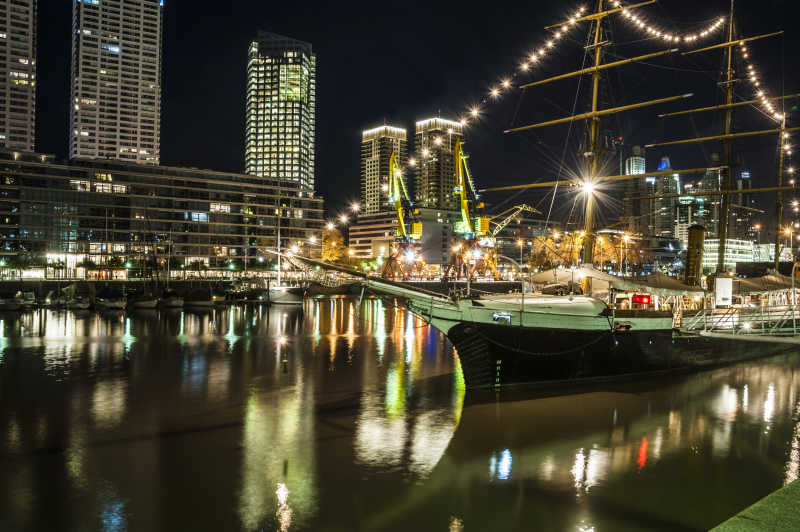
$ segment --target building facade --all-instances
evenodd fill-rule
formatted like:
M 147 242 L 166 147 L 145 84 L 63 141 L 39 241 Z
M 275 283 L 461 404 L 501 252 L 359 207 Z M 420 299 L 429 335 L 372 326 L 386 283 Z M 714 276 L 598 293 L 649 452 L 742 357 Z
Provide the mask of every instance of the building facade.
M 358 259 L 370 259 L 380 257 L 388 257 L 396 240 L 398 221 L 394 213 L 390 212 L 381 212 L 377 213 L 363 214 L 358 216 L 358 221 L 349 227 L 349 247 L 353 252 L 353 256 Z
M 284 181 L 306 190 L 314 190 L 315 169 L 316 57 L 309 43 L 267 32 L 259 32 L 256 39 L 250 44 L 247 71 L 245 170 L 247 174 Z
M 392 153 L 396 153 L 398 162 L 401 168 L 405 168 L 407 160 L 407 129 L 384 125 L 379 127 L 363 131 L 361 147 L 361 212 L 368 214 L 374 214 L 388 210 L 389 172 L 389 164 Z M 405 179 L 405 175 L 400 177 Z
M 655 185 L 654 218 L 652 235 L 661 238 L 674 238 L 676 208 L 678 203 L 677 198 L 668 196 L 680 193 L 680 176 L 677 174 L 668 174 L 655 177 Z M 658 167 L 658 171 L 666 171 L 671 169 L 671 163 L 669 157 L 664 156 L 661 160 Z
M 645 149 L 634 145 L 631 149 L 631 155 L 623 160 L 625 164 L 621 164 L 621 175 L 643 174 L 641 178 L 634 178 L 626 181 L 625 196 L 631 198 L 649 195 L 647 180 L 644 176 L 646 169 Z M 640 234 L 651 234 L 651 214 L 654 209 L 649 206 L 654 203 L 654 199 L 632 199 L 624 201 L 623 208 L 623 221 L 628 230 Z
M 17 150 L 34 151 L 35 144 L 36 51 L 36 26 L 37 0 L 6 0 L 0 3 L 0 60 L 3 70 L 0 82 L 0 147 Z
M 415 125 L 414 151 L 417 158 L 415 169 L 415 185 L 414 196 L 417 205 L 424 208 L 435 209 L 458 210 L 458 200 L 454 193 L 455 183 L 455 145 L 458 140 L 463 138 L 463 128 L 461 123 L 437 117 L 419 121 Z
M 170 257 L 186 266 L 200 262 L 206 268 L 223 268 L 233 263 L 244 268 L 272 258 L 263 249 L 276 246 L 279 230 L 283 247 L 321 234 L 323 222 L 322 201 L 295 187 L 287 187 L 275 180 L 214 171 L 128 163 L 120 161 L 78 160 L 59 162 L 47 155 L 0 150 L 0 257 L 24 256 L 34 261 L 61 262 L 70 273 L 83 261 L 103 264 L 116 257 L 116 262 Z
M 117 159 L 136 163 L 158 165 L 160 157 L 161 85 L 163 9 L 163 0 L 85 0 L 73 2 L 73 14 L 69 153 L 71 158 Z

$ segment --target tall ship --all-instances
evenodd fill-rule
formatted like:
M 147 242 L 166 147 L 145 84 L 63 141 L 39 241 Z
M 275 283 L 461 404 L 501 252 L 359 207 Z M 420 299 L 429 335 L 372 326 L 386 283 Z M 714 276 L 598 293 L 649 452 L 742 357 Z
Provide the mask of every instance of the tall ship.
M 398 298 L 415 314 L 446 335 L 456 348 L 468 386 L 597 379 L 707 368 L 751 358 L 768 356 L 792 349 L 792 343 L 744 338 L 733 333 L 756 327 L 772 331 L 788 318 L 797 332 L 796 293 L 792 279 L 774 274 L 774 289 L 790 296 L 780 301 L 767 294 L 758 304 L 771 307 L 767 314 L 733 312 L 732 278 L 725 266 L 731 199 L 737 193 L 733 185 L 733 143 L 759 136 L 776 136 L 779 157 L 777 185 L 750 191 L 778 193 L 777 228 L 782 228 L 783 192 L 796 190 L 793 180 L 785 186 L 783 178 L 789 133 L 800 128 L 788 128 L 780 104 L 789 96 L 769 97 L 761 87 L 748 56 L 749 43 L 781 34 L 738 36 L 732 0 L 729 16 L 716 18 L 704 28 L 684 35 L 663 32 L 649 25 L 639 12 L 655 0 L 626 5 L 617 1 L 597 0 L 592 12 L 582 9 L 566 21 L 547 28 L 556 40 L 578 24 L 589 26 L 585 50 L 590 65 L 576 71 L 521 85 L 524 90 L 576 78 L 590 77 L 588 110 L 565 117 L 507 129 L 506 134 L 521 134 L 539 128 L 576 123 L 585 124 L 584 140 L 579 147 L 579 166 L 564 179 L 486 189 L 480 192 L 562 187 L 572 192 L 583 213 L 582 247 L 579 260 L 560 274 L 570 276 L 561 291 L 527 293 L 524 287 L 520 293 L 489 295 L 466 291 L 443 294 L 389 278 L 363 276 L 365 288 L 376 294 Z M 653 143 L 649 146 L 707 145 L 720 142 L 722 156 L 717 166 L 647 172 L 647 177 L 717 173 L 719 188 L 670 196 L 713 196 L 719 204 L 717 266 L 704 288 L 699 286 L 704 237 L 702 228 L 692 227 L 684 277 L 681 281 L 658 273 L 635 278 L 608 274 L 595 268 L 595 246 L 600 242 L 597 227 L 597 194 L 604 186 L 644 177 L 640 172 L 605 176 L 609 155 L 602 140 L 602 121 L 616 115 L 689 99 L 693 94 L 687 93 L 601 109 L 601 84 L 611 70 L 668 56 L 676 58 L 722 52 L 724 66 L 718 85 L 725 103 L 662 114 L 661 118 L 716 114 L 722 118 L 718 134 Z M 606 60 L 614 43 L 607 28 L 611 17 L 624 17 L 659 45 L 659 50 L 635 57 Z M 479 236 L 483 221 L 463 208 L 465 226 L 470 227 L 470 236 L 453 249 L 455 271 L 469 279 L 483 257 L 490 256 Z M 743 106 L 758 109 L 770 124 L 766 129 L 734 132 L 733 111 Z M 466 194 L 476 189 L 469 181 L 455 190 L 465 207 L 470 201 Z M 715 334 L 709 331 L 728 319 L 731 334 Z M 702 327 L 686 327 L 692 312 L 706 321 Z M 774 255 L 776 271 L 780 256 L 781 234 L 778 230 Z M 556 270 L 541 275 L 559 275 Z

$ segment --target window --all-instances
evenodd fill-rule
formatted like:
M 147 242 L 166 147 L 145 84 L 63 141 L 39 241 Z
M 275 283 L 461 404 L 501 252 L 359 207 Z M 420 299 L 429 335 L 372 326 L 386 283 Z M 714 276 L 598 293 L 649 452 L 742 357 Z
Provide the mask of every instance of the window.
M 116 184 L 112 186 L 113 193 L 118 194 L 123 194 L 127 193 L 127 186 L 123 185 L 116 185 Z
M 94 184 L 95 192 L 102 193 L 111 193 L 112 191 L 112 185 L 109 183 L 96 183 Z
M 70 180 L 70 187 L 75 190 L 82 191 L 90 191 L 90 182 L 82 180 Z
M 185 213 L 185 219 L 190 220 L 196 222 L 208 222 L 208 213 L 200 212 L 193 212 L 189 213 Z
M 230 213 L 231 209 L 230 204 L 210 203 L 210 212 L 219 213 Z

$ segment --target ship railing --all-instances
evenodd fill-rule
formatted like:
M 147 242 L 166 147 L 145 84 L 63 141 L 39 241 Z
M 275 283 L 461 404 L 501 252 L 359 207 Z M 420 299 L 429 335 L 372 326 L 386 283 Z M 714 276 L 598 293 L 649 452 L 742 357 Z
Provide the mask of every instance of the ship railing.
M 721 309 L 705 309 L 690 317 L 685 319 L 682 330 L 727 333 L 738 335 L 751 335 L 776 336 L 797 335 L 800 318 L 800 309 L 795 305 L 783 305 L 751 307 L 732 307 Z

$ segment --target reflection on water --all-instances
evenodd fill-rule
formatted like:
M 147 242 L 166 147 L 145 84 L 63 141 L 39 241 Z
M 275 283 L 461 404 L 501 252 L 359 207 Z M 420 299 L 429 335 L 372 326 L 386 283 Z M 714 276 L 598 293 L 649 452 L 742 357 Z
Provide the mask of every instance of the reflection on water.
M 243 306 L 197 312 L 183 311 L 104 314 L 47 311 L 0 315 L 0 530 L 98 529 L 103 530 L 243 529 L 248 530 L 404 530 L 529 529 L 545 523 L 551 530 L 701 530 L 712 526 L 776 488 L 800 477 L 800 358 L 790 355 L 691 376 L 613 385 L 559 395 L 532 390 L 466 391 L 458 356 L 442 336 L 403 309 L 376 299 L 328 298 L 307 301 L 303 308 Z

